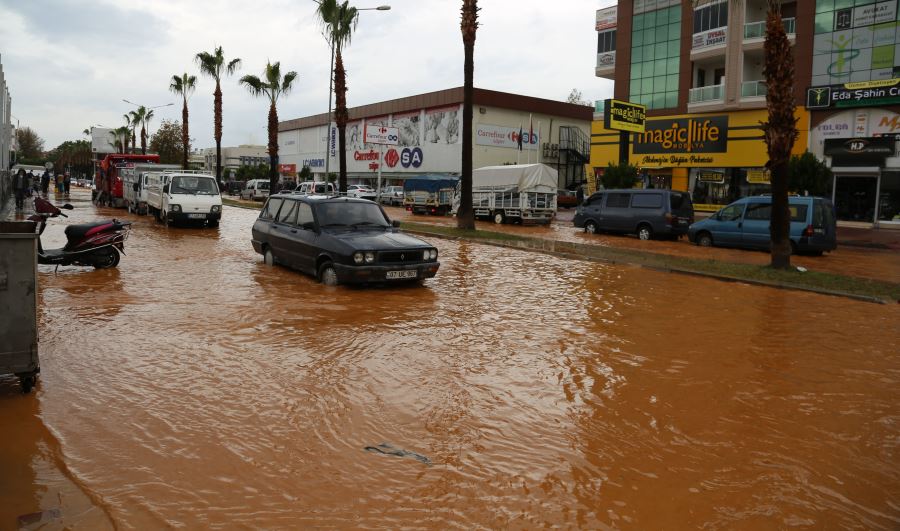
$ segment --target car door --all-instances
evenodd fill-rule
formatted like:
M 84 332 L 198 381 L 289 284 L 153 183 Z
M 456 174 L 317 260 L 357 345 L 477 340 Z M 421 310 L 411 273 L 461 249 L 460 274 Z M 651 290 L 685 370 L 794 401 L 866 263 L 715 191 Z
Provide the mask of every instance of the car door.
M 745 204 L 743 203 L 737 203 L 725 207 L 712 217 L 714 221 L 711 230 L 713 240 L 717 245 L 738 246 L 741 242 L 742 222 Z
M 608 192 L 605 198 L 605 202 L 603 214 L 603 219 L 600 224 L 601 229 L 621 232 L 632 232 L 635 228 L 630 211 L 631 196 L 631 192 Z
M 295 268 L 298 261 L 297 247 L 295 241 L 297 232 L 296 221 L 298 201 L 290 199 L 285 199 L 271 227 L 270 239 L 273 250 L 279 261 Z
M 604 198 L 604 194 L 600 193 L 595 193 L 582 202 L 582 210 L 584 219 L 593 219 L 597 221 L 598 226 L 602 226 L 602 205 Z
M 770 240 L 771 201 L 763 200 L 755 200 L 747 203 L 745 209 L 741 226 L 741 246 L 745 247 L 762 248 L 770 248 Z
M 294 234 L 294 244 L 296 248 L 296 254 L 297 260 L 296 265 L 297 269 L 316 275 L 315 267 L 315 263 L 318 252 L 317 242 L 318 240 L 318 234 L 312 209 L 310 205 L 302 201 L 298 201 L 297 211 L 296 230 Z

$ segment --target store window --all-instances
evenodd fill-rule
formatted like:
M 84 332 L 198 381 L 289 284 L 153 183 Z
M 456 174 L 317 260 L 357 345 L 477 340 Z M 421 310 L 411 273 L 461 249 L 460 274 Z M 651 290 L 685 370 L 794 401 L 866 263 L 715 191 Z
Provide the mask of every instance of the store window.
M 644 105 L 651 109 L 672 108 L 678 105 L 678 77 L 680 66 L 681 6 L 666 8 L 635 15 L 633 19 L 632 40 L 632 56 L 629 101 Z
M 690 183 L 693 202 L 698 210 L 715 210 L 736 200 L 747 196 L 767 194 L 771 193 L 771 186 L 767 183 L 748 182 L 748 170 L 744 168 L 696 168 L 691 170 Z
M 884 172 L 881 177 L 881 186 L 879 198 L 879 208 L 878 217 L 879 221 L 897 222 L 900 223 L 900 172 Z

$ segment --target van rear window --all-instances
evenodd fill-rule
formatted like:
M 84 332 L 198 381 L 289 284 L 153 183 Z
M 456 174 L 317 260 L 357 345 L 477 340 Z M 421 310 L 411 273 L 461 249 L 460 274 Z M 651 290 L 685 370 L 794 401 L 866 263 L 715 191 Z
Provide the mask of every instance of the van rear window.
M 670 206 L 672 211 L 675 212 L 684 210 L 685 211 L 693 209 L 690 194 L 684 193 L 673 192 L 669 194 L 670 200 Z
M 635 208 L 660 208 L 662 205 L 662 194 L 656 193 L 649 193 L 645 194 L 633 194 L 631 206 Z
M 804 204 L 800 204 L 796 205 L 790 205 L 789 207 L 791 215 L 791 222 L 806 222 L 807 219 L 808 205 Z

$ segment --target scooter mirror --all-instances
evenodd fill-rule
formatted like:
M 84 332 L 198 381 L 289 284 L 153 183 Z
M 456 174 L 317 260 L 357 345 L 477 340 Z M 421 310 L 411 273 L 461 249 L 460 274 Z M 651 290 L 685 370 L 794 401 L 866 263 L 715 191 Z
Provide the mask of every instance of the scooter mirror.
M 67 203 L 61 206 L 62 209 L 71 210 L 75 209 L 74 208 L 73 205 Z

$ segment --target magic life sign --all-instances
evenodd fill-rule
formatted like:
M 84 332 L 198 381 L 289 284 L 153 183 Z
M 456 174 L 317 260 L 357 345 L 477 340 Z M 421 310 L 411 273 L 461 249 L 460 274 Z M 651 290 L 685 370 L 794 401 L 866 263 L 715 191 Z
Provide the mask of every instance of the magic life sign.
M 604 127 L 607 129 L 640 133 L 645 132 L 646 116 L 646 106 L 631 103 L 613 99 L 607 99 L 604 103 Z
M 900 77 L 892 79 L 846 83 L 847 84 L 812 87 L 807 89 L 807 96 L 806 107 L 811 109 L 837 107 L 856 107 L 900 104 Z
M 728 132 L 728 116 L 723 114 L 718 116 L 710 116 L 652 120 L 647 122 L 645 132 L 634 135 L 633 150 L 634 154 L 681 154 L 688 155 L 696 153 L 722 153 L 727 152 Z

